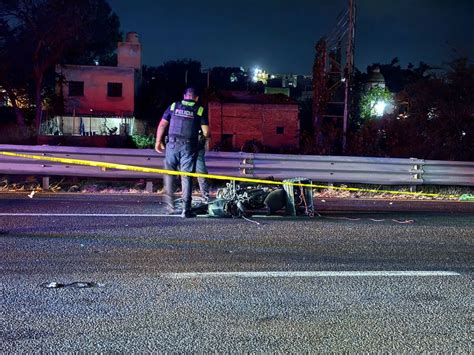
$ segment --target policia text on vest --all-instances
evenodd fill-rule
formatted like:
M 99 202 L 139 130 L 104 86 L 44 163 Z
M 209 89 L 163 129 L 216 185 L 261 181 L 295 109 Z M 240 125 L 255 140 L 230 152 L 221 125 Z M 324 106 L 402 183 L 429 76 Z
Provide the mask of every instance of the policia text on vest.
M 181 172 L 195 172 L 199 149 L 199 130 L 205 138 L 209 138 L 209 131 L 208 118 L 204 108 L 197 104 L 198 96 L 193 88 L 187 88 L 182 101 L 171 104 L 165 112 L 158 126 L 155 150 L 161 154 L 165 149 L 165 165 L 166 169 L 177 171 L 179 166 Z M 183 217 L 191 217 L 192 183 L 192 178 L 188 176 L 181 176 L 182 183 Z M 165 181 L 166 201 L 171 212 L 174 212 L 174 208 L 172 196 L 175 177 L 170 175 L 165 175 Z M 165 133 L 168 127 L 168 141 L 165 148 L 163 141 Z

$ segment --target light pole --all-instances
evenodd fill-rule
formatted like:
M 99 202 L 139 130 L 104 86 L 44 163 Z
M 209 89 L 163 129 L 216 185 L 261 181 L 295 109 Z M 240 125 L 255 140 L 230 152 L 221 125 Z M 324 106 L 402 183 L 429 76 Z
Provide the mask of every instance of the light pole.
M 345 97 L 344 104 L 343 127 L 343 133 L 342 148 L 343 154 L 346 150 L 347 136 L 347 130 L 350 111 L 349 103 L 350 99 L 350 90 L 352 79 L 353 70 L 354 64 L 354 51 L 355 29 L 355 7 L 354 0 L 349 0 L 348 25 L 346 59 L 345 82 Z

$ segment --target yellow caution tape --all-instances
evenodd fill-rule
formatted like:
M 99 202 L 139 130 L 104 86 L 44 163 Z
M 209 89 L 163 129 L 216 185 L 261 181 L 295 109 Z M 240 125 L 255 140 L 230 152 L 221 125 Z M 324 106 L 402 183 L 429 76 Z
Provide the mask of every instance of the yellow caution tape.
M 194 173 L 175 171 L 163 169 L 142 167 L 129 165 L 85 160 L 51 157 L 9 152 L 0 152 L 0 155 L 47 161 L 57 162 L 67 164 L 80 165 L 112 169 L 133 171 L 180 176 L 200 177 L 221 180 L 230 180 L 244 182 L 272 185 L 285 185 L 326 189 L 379 193 L 386 193 L 390 194 L 434 197 L 455 198 L 459 198 L 459 195 L 448 195 L 431 193 L 413 192 L 407 192 L 387 190 L 357 188 L 347 187 L 339 187 L 324 185 L 307 184 L 260 179 L 219 175 Z

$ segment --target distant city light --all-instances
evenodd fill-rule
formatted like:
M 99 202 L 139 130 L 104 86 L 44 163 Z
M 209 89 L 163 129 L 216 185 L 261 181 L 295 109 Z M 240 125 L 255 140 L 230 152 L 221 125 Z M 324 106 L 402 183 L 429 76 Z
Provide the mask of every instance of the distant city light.
M 258 67 L 254 69 L 254 71 L 252 79 L 253 82 L 257 82 L 258 80 L 258 74 L 260 73 L 260 69 Z
M 269 76 L 267 72 L 258 67 L 255 67 L 253 71 L 252 81 L 256 83 L 257 82 L 261 81 L 264 84 L 266 84 Z

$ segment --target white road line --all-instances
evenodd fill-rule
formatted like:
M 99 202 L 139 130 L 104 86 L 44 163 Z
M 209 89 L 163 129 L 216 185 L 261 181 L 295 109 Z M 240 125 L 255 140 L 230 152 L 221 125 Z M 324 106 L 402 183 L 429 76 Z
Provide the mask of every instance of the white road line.
M 166 278 L 179 279 L 204 278 L 228 278 L 232 277 L 249 278 L 282 278 L 305 277 L 388 277 L 400 276 L 405 277 L 436 276 L 460 276 L 460 274 L 456 272 L 444 271 L 278 271 L 276 272 L 200 272 L 178 273 L 166 273 L 161 275 Z
M 0 213 L 0 216 L 7 216 L 11 217 L 20 216 L 33 216 L 43 217 L 47 216 L 54 217 L 63 217 L 61 216 L 68 217 L 178 217 L 182 218 L 180 214 L 171 215 L 165 214 L 101 214 L 79 213 Z

